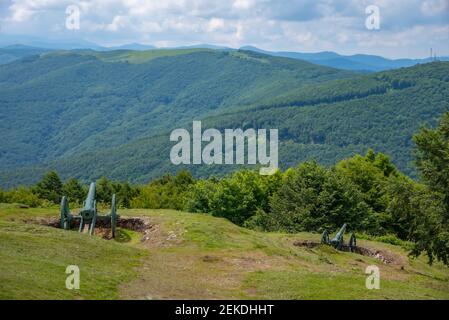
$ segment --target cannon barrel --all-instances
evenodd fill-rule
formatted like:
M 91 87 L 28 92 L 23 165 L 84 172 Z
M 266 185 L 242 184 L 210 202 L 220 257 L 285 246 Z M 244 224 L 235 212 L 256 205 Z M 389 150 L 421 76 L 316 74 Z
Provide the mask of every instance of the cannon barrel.
M 346 222 L 331 241 L 331 243 L 337 250 L 341 250 L 343 246 L 343 237 L 346 230 L 347 225 Z
M 342 239 L 347 227 L 347 224 L 345 223 L 335 236 L 332 240 L 333 241 L 341 241 L 341 239 Z
M 85 201 L 83 210 L 94 210 L 95 204 L 95 199 L 96 187 L 95 182 L 93 182 L 90 184 L 89 191 L 87 197 Z
M 116 202 L 116 198 L 115 194 L 112 196 L 111 213 L 107 215 L 101 216 L 98 215 L 96 204 L 96 185 L 94 181 L 90 185 L 88 193 L 83 205 L 83 209 L 75 216 L 70 213 L 67 197 L 64 196 L 61 201 L 60 215 L 61 219 L 61 228 L 70 229 L 73 220 L 79 221 L 79 226 L 78 228 L 79 232 L 88 233 L 93 236 L 94 231 L 98 218 L 102 221 L 110 220 L 112 233 L 112 237 L 115 237 L 116 233 L 116 227 L 119 216 L 117 213 Z

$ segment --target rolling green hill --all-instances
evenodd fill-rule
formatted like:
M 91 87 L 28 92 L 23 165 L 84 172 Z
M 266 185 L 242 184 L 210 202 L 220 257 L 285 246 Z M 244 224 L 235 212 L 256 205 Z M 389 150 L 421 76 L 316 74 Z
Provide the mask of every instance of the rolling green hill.
M 27 46 L 21 45 L 12 45 L 0 48 L 0 64 L 7 64 L 25 57 L 42 54 L 46 52 L 51 51 L 50 49 L 46 49 Z
M 354 153 L 364 153 L 369 147 L 390 155 L 399 168 L 409 174 L 414 175 L 412 135 L 424 124 L 433 125 L 441 114 L 449 109 L 449 62 L 443 62 L 420 65 L 410 68 L 389 71 L 342 80 L 329 81 L 323 84 L 308 86 L 293 90 L 262 105 L 256 105 L 249 108 L 239 108 L 231 109 L 224 113 L 207 118 L 205 122 L 207 126 L 222 128 L 255 125 L 259 127 L 270 127 L 279 128 L 282 143 L 280 158 L 285 167 L 295 166 L 298 162 L 313 158 L 325 164 L 332 164 Z
M 449 299 L 449 281 L 447 268 L 437 263 L 432 266 L 427 265 L 425 256 L 414 260 L 408 257 L 405 249 L 398 246 L 360 239 L 359 245 L 377 251 L 389 260 L 388 264 L 368 256 L 338 251 L 324 245 L 311 248 L 294 245 L 298 241 L 319 241 L 319 234 L 302 233 L 298 234 L 261 233 L 238 227 L 224 219 L 201 214 L 192 214 L 170 210 L 119 210 L 122 217 L 139 217 L 146 220 L 152 226 L 142 242 L 143 233 L 120 228 L 118 241 L 109 241 L 96 236 L 91 237 L 74 231 L 67 231 L 37 224 L 38 221 L 58 217 L 58 209 L 21 209 L 11 205 L 0 204 L 0 299 L 343 299 Z M 65 285 L 66 275 L 65 270 L 68 265 L 77 265 L 80 269 L 80 290 L 66 290 Z M 368 290 L 365 286 L 366 277 L 365 270 L 371 264 L 380 268 L 380 290 Z
M 0 132 L 4 142 L 0 147 L 0 168 L 4 169 L 45 162 L 83 152 L 90 152 L 126 144 L 141 138 L 160 133 L 192 119 L 229 106 L 252 103 L 272 97 L 305 84 L 317 83 L 332 79 L 351 76 L 349 72 L 318 66 L 299 61 L 265 56 L 254 53 L 213 51 L 205 49 L 187 49 L 183 50 L 156 50 L 144 52 L 133 52 L 124 50 L 100 53 L 92 51 L 53 52 L 23 59 L 0 67 L 0 110 L 2 117 Z
M 3 142 L 0 146 L 0 186 L 7 187 L 35 183 L 46 170 L 55 169 L 65 178 L 73 176 L 85 180 L 95 179 L 103 175 L 115 179 L 143 182 L 168 172 L 174 172 L 180 169 L 169 162 L 170 143 L 169 134 L 172 129 L 182 127 L 191 130 L 192 120 L 203 119 L 203 128 L 278 128 L 281 141 L 279 159 L 282 167 L 292 166 L 303 160 L 315 159 L 324 164 L 331 164 L 356 152 L 363 153 L 370 147 L 389 154 L 401 170 L 413 175 L 411 135 L 424 123 L 434 124 L 442 112 L 449 109 L 449 62 L 437 62 L 373 74 L 364 75 L 318 66 L 297 60 L 270 56 L 248 51 L 224 51 L 205 49 L 180 49 L 176 50 L 155 50 L 139 52 L 123 50 L 109 52 L 81 51 L 52 52 L 0 66 L 0 109 L 2 117 L 0 128 Z M 197 176 L 220 175 L 239 166 L 189 166 Z

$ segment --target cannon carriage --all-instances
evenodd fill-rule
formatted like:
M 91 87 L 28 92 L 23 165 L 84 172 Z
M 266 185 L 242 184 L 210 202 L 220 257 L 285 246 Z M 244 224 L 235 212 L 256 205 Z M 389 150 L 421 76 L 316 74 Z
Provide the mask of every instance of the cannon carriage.
M 357 242 L 356 237 L 354 233 L 351 233 L 349 241 L 347 245 L 344 242 L 344 234 L 347 228 L 346 222 L 331 240 L 330 236 L 327 230 L 324 230 L 324 231 L 321 238 L 321 243 L 324 244 L 333 246 L 335 249 L 340 250 L 346 250 L 350 252 L 354 252 L 357 246 Z
M 117 222 L 119 218 L 116 206 L 116 196 L 114 193 L 111 200 L 111 209 L 109 213 L 104 215 L 100 215 L 97 210 L 97 206 L 95 197 L 96 193 L 96 186 L 93 181 L 90 185 L 87 197 L 83 204 L 83 207 L 78 214 L 72 214 L 70 211 L 67 197 L 63 196 L 61 201 L 60 212 L 60 227 L 66 230 L 72 229 L 76 225 L 78 225 L 78 231 L 90 234 L 90 235 L 94 234 L 94 230 L 97 224 L 106 225 L 110 225 L 112 237 L 115 239 Z

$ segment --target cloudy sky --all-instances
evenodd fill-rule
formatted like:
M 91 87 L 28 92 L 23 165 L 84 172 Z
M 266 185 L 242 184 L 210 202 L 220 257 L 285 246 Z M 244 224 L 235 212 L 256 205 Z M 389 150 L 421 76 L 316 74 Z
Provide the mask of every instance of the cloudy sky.
M 267 50 L 312 52 L 323 51 L 335 51 L 342 54 L 364 53 L 377 54 L 389 57 L 428 57 L 431 46 L 441 55 L 449 55 L 449 0 L 291 0 L 90 0 L 0 0 L 0 37 L 19 34 L 47 38 L 72 40 L 83 39 L 103 45 L 109 46 L 135 42 L 167 47 L 205 43 L 228 46 L 236 48 L 245 45 L 253 45 Z M 76 5 L 80 11 L 80 29 L 68 30 L 66 26 L 66 8 L 70 5 Z M 366 7 L 376 5 L 380 11 L 380 30 L 369 30 L 366 26 Z

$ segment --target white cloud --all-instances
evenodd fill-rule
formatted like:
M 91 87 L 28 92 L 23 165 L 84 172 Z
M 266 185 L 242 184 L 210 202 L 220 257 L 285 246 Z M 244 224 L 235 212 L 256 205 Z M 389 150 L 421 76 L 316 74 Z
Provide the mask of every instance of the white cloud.
M 449 26 L 449 0 L 267 0 L 233 0 L 229 1 L 215 0 L 9 0 L 0 3 L 0 20 L 2 32 L 12 34 L 18 32 L 39 36 L 68 37 L 72 35 L 102 44 L 146 41 L 145 43 L 180 45 L 196 43 L 208 43 L 232 46 L 251 44 L 272 50 L 287 50 L 310 51 L 332 50 L 344 53 L 369 52 L 390 56 L 409 55 L 419 56 L 427 53 L 430 45 L 440 47 L 439 51 L 449 55 L 449 34 L 443 34 Z M 68 33 L 64 27 L 65 17 L 65 8 L 71 4 L 79 5 L 81 12 L 81 28 L 75 32 Z M 381 8 L 381 30 L 372 32 L 365 29 L 365 6 L 375 4 Z
M 217 30 L 223 29 L 225 27 L 225 23 L 223 19 L 217 18 L 211 18 L 209 22 L 206 29 L 209 32 L 213 32 Z
M 109 31 L 116 31 L 120 29 L 125 27 L 128 19 L 126 18 L 128 17 L 120 16 L 115 16 L 112 21 L 111 23 L 106 25 L 105 29 Z
M 449 8 L 449 1 L 447 0 L 426 0 L 422 2 L 421 6 L 421 10 L 425 16 L 433 16 L 438 15 L 442 13 L 448 12 Z
M 11 20 L 15 22 L 23 22 L 29 20 L 29 19 L 35 12 L 31 10 L 29 10 L 25 8 L 14 8 L 14 12 L 12 16 L 11 15 Z
M 253 0 L 236 0 L 234 1 L 233 2 L 232 7 L 238 10 L 247 10 L 251 8 L 255 5 L 255 1 Z

